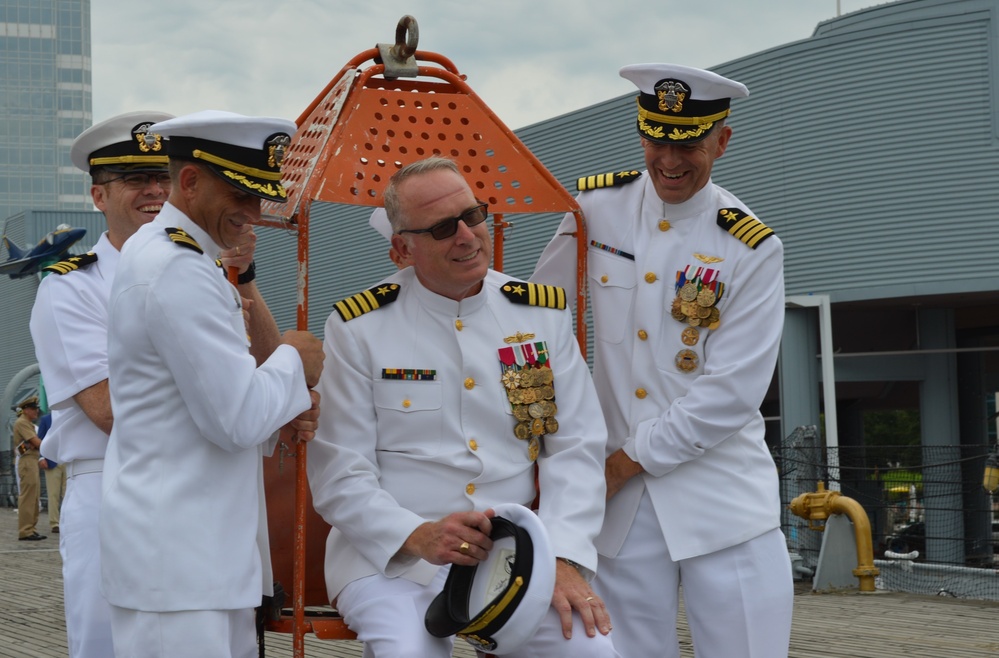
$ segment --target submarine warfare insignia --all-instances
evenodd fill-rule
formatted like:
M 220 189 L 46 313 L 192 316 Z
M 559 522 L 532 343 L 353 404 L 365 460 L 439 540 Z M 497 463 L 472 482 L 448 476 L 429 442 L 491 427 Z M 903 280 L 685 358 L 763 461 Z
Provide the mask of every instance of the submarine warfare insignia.
M 554 378 L 550 363 L 546 341 L 538 341 L 503 347 L 498 350 L 501 367 L 501 382 L 506 390 L 516 423 L 513 429 L 515 438 L 528 442 L 528 454 L 531 461 L 537 460 L 541 448 L 541 437 L 558 431 L 558 423 L 556 418 L 557 408 L 555 401 Z

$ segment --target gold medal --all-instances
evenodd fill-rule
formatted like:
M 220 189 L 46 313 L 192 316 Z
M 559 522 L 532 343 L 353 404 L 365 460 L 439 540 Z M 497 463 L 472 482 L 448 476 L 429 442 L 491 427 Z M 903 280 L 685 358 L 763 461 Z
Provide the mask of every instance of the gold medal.
M 554 378 L 552 370 L 549 368 L 543 368 L 539 371 L 541 376 L 541 385 L 549 385 L 553 383 Z
M 530 417 L 533 419 L 543 418 L 546 414 L 544 412 L 544 406 L 542 402 L 536 402 L 531 404 L 528 408 Z
M 689 349 L 683 349 L 678 352 L 675 358 L 675 365 L 681 372 L 689 373 L 697 369 L 698 363 L 698 357 L 697 353 Z
M 504 387 L 510 390 L 517 388 L 520 384 L 521 376 L 521 372 L 510 368 L 503 373 L 501 379 Z
M 527 440 L 531 435 L 531 430 L 530 423 L 526 422 L 518 422 L 514 429 L 514 433 L 517 439 L 523 440 Z
M 681 339 L 684 344 L 688 346 L 695 346 L 699 340 L 699 332 L 697 328 L 691 327 L 687 327 L 682 332 Z
M 697 298 L 698 292 L 697 286 L 691 282 L 687 282 L 681 287 L 679 295 L 685 301 L 693 301 Z
M 540 443 L 539 438 L 533 437 L 528 444 L 528 455 L 531 462 L 536 461 L 539 455 L 540 451 Z
M 708 307 L 698 306 L 698 309 L 696 313 L 697 317 L 703 320 L 709 317 L 711 313 L 711 309 Z
M 530 434 L 534 436 L 543 436 L 545 429 L 545 425 L 544 421 L 540 418 L 535 418 L 531 423 Z
M 513 414 L 516 419 L 522 421 L 526 421 L 531 419 L 529 411 L 529 405 L 515 404 L 513 407 Z
M 545 430 L 547 434 L 553 434 L 557 431 L 559 426 L 557 421 L 554 417 L 550 417 L 545 419 L 544 423 L 545 425 Z
M 686 321 L 688 325 L 695 327 L 701 324 L 701 319 L 695 316 L 690 316 L 692 317 L 688 317 Z
M 698 304 L 703 307 L 710 307 L 716 302 L 716 294 L 709 288 L 702 288 L 697 295 L 696 300 Z
M 682 310 L 683 301 L 678 297 L 674 299 L 671 309 L 671 316 L 676 320 L 681 322 L 685 321 L 685 316 Z

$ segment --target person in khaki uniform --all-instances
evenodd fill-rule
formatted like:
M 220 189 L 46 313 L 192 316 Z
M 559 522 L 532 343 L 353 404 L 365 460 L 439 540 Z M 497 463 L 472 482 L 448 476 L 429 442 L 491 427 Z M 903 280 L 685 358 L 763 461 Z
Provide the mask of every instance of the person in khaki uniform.
M 39 465 L 39 448 L 41 441 L 37 435 L 34 424 L 40 414 L 37 396 L 32 396 L 22 401 L 18 406 L 18 417 L 14 424 L 12 444 L 20 455 L 18 462 L 19 491 L 18 502 L 18 539 L 25 541 L 37 541 L 47 538 L 36 531 L 39 513 L 40 480 Z

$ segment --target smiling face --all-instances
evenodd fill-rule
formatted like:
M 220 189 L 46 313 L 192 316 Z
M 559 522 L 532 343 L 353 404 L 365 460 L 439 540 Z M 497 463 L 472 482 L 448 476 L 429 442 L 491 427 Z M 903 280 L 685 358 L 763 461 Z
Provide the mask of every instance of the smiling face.
M 414 267 L 416 275 L 422 284 L 431 291 L 457 301 L 475 294 L 480 290 L 491 260 L 491 241 L 485 221 L 469 229 L 463 221 L 459 221 L 454 236 L 436 241 L 429 233 L 392 235 L 393 247 Z M 479 204 L 466 181 L 456 172 L 445 168 L 411 176 L 400 183 L 397 192 L 405 229 L 426 229 L 445 219 L 458 216 Z
M 155 174 L 148 176 L 146 185 L 138 187 L 128 184 L 123 179 L 110 180 L 119 176 L 103 171 L 95 180 L 95 184 L 91 186 L 91 193 L 94 204 L 105 216 L 108 227 L 108 237 L 113 246 L 120 250 L 125 241 L 143 225 L 153 220 L 160 211 L 170 192 L 170 184 L 162 185 L 157 182 Z M 102 184 L 97 181 L 111 180 Z
M 732 132 L 730 127 L 724 124 L 717 127 L 704 139 L 698 142 L 682 144 L 666 144 L 655 142 L 642 138 L 642 144 L 645 156 L 645 162 L 654 187 L 659 197 L 668 204 L 679 204 L 688 200 L 704 187 L 710 178 L 713 162 L 724 154 Z
M 208 233 L 214 242 L 222 249 L 229 249 L 238 245 L 242 234 L 251 229 L 250 223 L 259 220 L 261 215 L 261 199 L 228 183 L 205 166 L 186 162 L 175 176 L 179 179 L 171 196 L 171 202 Z

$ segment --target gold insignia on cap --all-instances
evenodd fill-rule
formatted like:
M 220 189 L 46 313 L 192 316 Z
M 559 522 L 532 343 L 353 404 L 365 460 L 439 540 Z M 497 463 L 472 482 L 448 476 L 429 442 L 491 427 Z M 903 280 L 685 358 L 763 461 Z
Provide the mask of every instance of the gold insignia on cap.
M 167 234 L 172 241 L 179 245 L 193 250 L 200 254 L 204 253 L 203 250 L 197 242 L 185 231 L 179 228 L 170 227 L 164 229 Z
M 736 208 L 724 208 L 719 210 L 716 224 L 753 249 L 775 233 L 772 230 L 757 219 L 747 214 L 743 210 Z
M 581 177 L 577 179 L 577 191 L 584 191 L 626 184 L 638 179 L 643 174 L 636 170 L 628 170 L 630 171 L 611 172 Z
M 349 297 L 334 304 L 334 309 L 340 316 L 344 322 L 349 321 L 369 312 L 383 307 L 397 300 L 402 287 L 398 284 L 392 283 L 390 284 L 383 284 Z
M 134 127 L 132 131 L 133 136 L 137 141 L 139 150 L 144 153 L 161 151 L 163 147 L 161 135 L 147 132 L 153 122 L 145 122 Z
M 73 256 L 43 268 L 43 271 L 61 275 L 68 274 L 68 273 L 87 266 L 98 261 L 98 255 L 93 252 L 89 252 L 78 256 Z
M 544 307 L 562 310 L 566 308 L 565 290 L 557 286 L 511 281 L 501 287 L 502 292 L 512 303 Z
M 654 89 L 659 100 L 658 105 L 659 109 L 663 111 L 681 112 L 683 108 L 683 103 L 690 91 L 688 87 L 682 82 L 678 80 L 667 79 L 659 82 Z
M 268 138 L 265 144 L 268 150 L 268 166 L 278 168 L 282 165 L 287 148 L 291 145 L 291 140 L 290 136 L 284 133 L 277 133 Z

